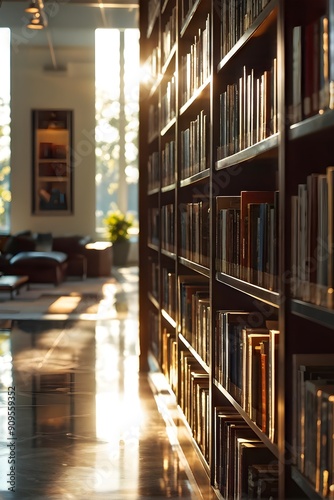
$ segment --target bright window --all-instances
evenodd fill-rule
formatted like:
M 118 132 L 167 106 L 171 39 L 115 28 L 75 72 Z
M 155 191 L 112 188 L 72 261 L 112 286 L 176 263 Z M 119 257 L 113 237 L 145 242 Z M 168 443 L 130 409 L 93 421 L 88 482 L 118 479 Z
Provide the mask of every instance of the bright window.
M 125 212 L 132 212 L 137 218 L 138 212 L 138 150 L 139 76 L 139 30 L 135 29 L 118 30 L 114 29 L 97 29 L 95 37 L 95 48 L 96 74 L 95 79 L 96 95 L 96 227 L 98 232 L 103 226 L 103 219 L 109 211 L 117 208 Z
M 10 232 L 10 204 L 11 200 L 10 183 L 10 160 L 11 156 L 10 141 L 11 126 L 10 109 L 10 30 L 7 28 L 0 28 L 0 65 L 1 69 L 0 88 L 0 233 L 6 233 Z

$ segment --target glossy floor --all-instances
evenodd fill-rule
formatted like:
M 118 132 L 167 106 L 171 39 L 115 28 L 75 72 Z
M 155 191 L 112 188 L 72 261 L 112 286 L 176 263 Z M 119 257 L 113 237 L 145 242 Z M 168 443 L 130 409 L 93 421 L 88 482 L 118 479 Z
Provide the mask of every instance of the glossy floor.
M 88 317 L 55 315 L 37 319 L 14 319 L 9 330 L 3 329 L 0 333 L 0 375 L 1 391 L 0 414 L 1 436 L 0 465 L 0 499 L 112 500 L 177 498 L 196 499 L 212 497 L 199 488 L 192 471 L 179 446 L 178 433 L 173 433 L 173 425 L 164 414 L 163 406 L 149 376 L 138 373 L 138 295 L 136 274 L 130 274 L 119 284 L 109 284 L 101 305 L 102 313 Z M 106 307 L 111 314 L 106 315 Z

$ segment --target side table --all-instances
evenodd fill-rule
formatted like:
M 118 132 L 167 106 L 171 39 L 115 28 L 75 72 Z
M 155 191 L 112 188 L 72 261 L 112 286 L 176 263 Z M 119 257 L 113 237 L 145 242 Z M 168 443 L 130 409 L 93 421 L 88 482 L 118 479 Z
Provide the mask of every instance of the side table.
M 85 244 L 85 253 L 87 260 L 87 277 L 94 277 L 109 276 L 111 275 L 112 257 L 112 253 L 111 249 L 112 245 L 110 242 L 101 241 Z

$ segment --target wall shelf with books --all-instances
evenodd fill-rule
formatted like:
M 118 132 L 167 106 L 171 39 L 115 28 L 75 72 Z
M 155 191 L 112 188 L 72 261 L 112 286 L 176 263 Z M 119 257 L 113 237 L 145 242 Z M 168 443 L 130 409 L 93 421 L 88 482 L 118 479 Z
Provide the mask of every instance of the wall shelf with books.
M 33 153 L 32 170 L 33 187 L 32 194 L 32 213 L 36 215 L 68 215 L 72 213 L 73 209 L 73 141 L 72 137 L 73 131 L 73 110 L 32 110 L 32 149 Z
M 325 415 L 333 412 L 334 382 L 333 363 L 323 353 L 334 355 L 333 330 L 334 312 L 334 155 L 332 146 L 334 129 L 334 56 L 334 0 L 224 0 L 215 3 L 202 0 L 171 0 L 164 2 L 153 28 L 147 36 L 150 16 L 145 0 L 140 2 L 142 61 L 152 58 L 158 69 L 151 83 L 152 93 L 144 86 L 141 91 L 140 142 L 140 205 L 141 209 L 140 260 L 140 324 L 143 360 L 148 349 L 154 352 L 173 391 L 200 460 L 204 462 L 214 494 L 219 498 L 256 498 L 266 479 L 266 498 L 317 498 L 321 490 L 323 498 L 331 498 L 334 482 L 334 464 L 327 459 L 334 440 L 326 431 Z M 148 298 L 152 293 L 147 284 L 148 267 L 147 254 L 153 259 L 155 307 Z M 153 309 L 153 340 L 146 319 Z M 319 433 L 312 415 L 322 415 Z M 236 475 L 227 474 L 230 461 L 235 464 Z M 197 411 L 204 415 L 200 424 L 196 417 Z M 315 474 L 315 463 L 322 465 Z M 252 451 L 245 440 L 252 441 Z M 147 178 L 151 183 L 148 195 Z

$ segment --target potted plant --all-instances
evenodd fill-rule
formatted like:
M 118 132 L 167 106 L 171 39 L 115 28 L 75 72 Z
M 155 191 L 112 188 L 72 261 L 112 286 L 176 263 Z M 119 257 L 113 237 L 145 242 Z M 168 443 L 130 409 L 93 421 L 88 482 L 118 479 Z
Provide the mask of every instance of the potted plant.
M 112 244 L 113 258 L 113 264 L 116 266 L 122 266 L 126 265 L 130 247 L 130 237 L 129 230 L 134 224 L 134 218 L 132 214 L 124 213 L 119 210 L 115 210 L 110 212 L 109 212 L 103 221 L 107 228 L 109 239 Z

